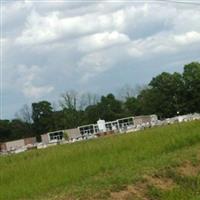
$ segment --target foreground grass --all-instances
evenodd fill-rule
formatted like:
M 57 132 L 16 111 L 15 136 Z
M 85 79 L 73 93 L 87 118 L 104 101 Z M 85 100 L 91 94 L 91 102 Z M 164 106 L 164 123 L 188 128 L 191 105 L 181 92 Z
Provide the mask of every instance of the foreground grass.
M 199 199 L 200 183 L 200 179 L 199 175 L 193 176 L 180 175 L 177 171 L 178 167 L 187 160 L 194 164 L 198 163 L 200 159 L 198 155 L 200 152 L 200 121 L 186 123 L 154 128 L 139 132 L 122 135 L 116 135 L 98 139 L 66 145 L 57 146 L 42 150 L 37 150 L 15 155 L 8 156 L 0 158 L 0 200 L 51 200 L 84 199 L 103 199 L 112 198 L 112 193 L 116 193 L 125 190 L 127 185 L 136 185 L 140 182 L 144 181 L 144 174 L 152 176 L 161 173 L 161 177 L 170 178 L 176 186 L 171 190 L 164 191 L 151 184 L 145 186 L 145 192 L 150 199 L 194 199 Z

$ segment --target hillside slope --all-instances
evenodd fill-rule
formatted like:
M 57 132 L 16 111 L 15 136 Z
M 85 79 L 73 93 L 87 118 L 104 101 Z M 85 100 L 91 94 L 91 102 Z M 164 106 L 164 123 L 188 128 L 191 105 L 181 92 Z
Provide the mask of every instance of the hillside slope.
M 178 200 L 199 199 L 200 183 L 200 121 L 191 122 L 149 129 L 144 131 L 120 135 L 115 135 L 97 139 L 72 144 L 62 145 L 41 150 L 36 150 L 15 155 L 0 157 L 0 200 L 56 200 L 79 199 L 139 199 L 137 200 L 159 199 Z

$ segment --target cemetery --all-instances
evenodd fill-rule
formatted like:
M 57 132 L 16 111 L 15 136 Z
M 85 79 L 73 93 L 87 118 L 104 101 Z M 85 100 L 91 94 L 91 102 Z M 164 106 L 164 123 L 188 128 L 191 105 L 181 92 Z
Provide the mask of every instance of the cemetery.
M 190 114 L 178 116 L 172 118 L 168 118 L 163 120 L 158 120 L 157 115 L 153 115 L 135 116 L 128 117 L 106 122 L 105 120 L 99 119 L 96 124 L 91 124 L 80 126 L 76 128 L 72 129 L 60 130 L 49 132 L 41 135 L 41 142 L 37 142 L 35 137 L 31 138 L 27 138 L 19 140 L 11 141 L 0 144 L 0 149 L 1 155 L 6 154 L 15 153 L 19 153 L 35 148 L 40 149 L 45 148 L 49 146 L 60 144 L 72 143 L 76 142 L 95 138 L 109 134 L 121 134 L 126 133 L 133 132 L 156 126 L 160 126 L 196 120 L 200 120 L 200 114 L 194 113 L 195 114 Z
M 32 138 L 27 138 L 11 141 L 3 143 L 0 143 L 0 150 L 2 154 L 10 152 L 11 153 L 20 153 L 33 148 L 37 148 L 37 146 L 36 137 L 30 137 Z

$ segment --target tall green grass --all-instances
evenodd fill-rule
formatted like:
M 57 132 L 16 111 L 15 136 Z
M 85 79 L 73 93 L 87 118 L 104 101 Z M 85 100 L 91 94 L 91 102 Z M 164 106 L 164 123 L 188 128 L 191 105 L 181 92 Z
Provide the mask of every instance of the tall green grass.
M 200 121 L 184 123 L 178 125 L 173 125 L 153 128 L 138 132 L 121 135 L 117 135 L 71 144 L 61 145 L 41 150 L 36 150 L 15 155 L 0 157 L 0 200 L 43 199 L 61 199 L 61 195 L 68 196 L 80 197 L 84 198 L 91 194 L 92 195 L 99 191 L 106 195 L 106 191 L 111 190 L 117 190 L 126 185 L 135 182 L 144 171 L 154 170 L 172 163 L 178 162 L 179 159 L 183 158 L 188 154 L 183 152 L 193 146 L 200 145 Z

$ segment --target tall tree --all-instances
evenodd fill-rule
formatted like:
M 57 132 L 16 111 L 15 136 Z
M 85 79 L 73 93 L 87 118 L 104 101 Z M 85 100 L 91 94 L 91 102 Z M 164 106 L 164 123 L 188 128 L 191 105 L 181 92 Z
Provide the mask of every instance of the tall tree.
M 125 111 L 128 115 L 139 115 L 140 113 L 139 103 L 137 98 L 135 97 L 129 97 L 129 99 L 128 97 L 124 103 L 124 107 Z
M 194 62 L 191 63 L 184 66 L 184 70 L 183 74 L 184 84 L 185 104 L 186 112 L 200 112 L 200 63 Z
M 102 96 L 101 101 L 98 105 L 99 117 L 103 118 L 104 119 L 110 121 L 108 120 L 113 120 L 124 116 L 122 106 L 122 102 L 116 99 L 114 95 L 110 93 L 106 96 Z
M 84 93 L 80 95 L 79 102 L 79 109 L 82 110 L 86 109 L 88 106 L 96 105 L 100 100 L 100 99 L 99 95 L 87 92 L 88 93 Z
M 73 90 L 69 91 L 67 91 L 61 95 L 60 106 L 64 109 L 78 110 L 77 109 L 78 103 L 78 99 L 79 97 L 77 92 Z
M 52 115 L 53 113 L 51 103 L 47 101 L 40 101 L 40 102 L 32 104 L 32 116 L 34 124 L 34 128 L 37 134 L 41 134 L 48 131 L 53 130 L 53 119 Z
M 159 117 L 163 118 L 167 117 L 171 117 L 177 114 L 177 112 L 183 113 L 183 101 L 182 97 L 183 91 L 183 80 L 181 74 L 177 73 L 172 74 L 164 72 L 159 75 L 153 78 L 149 84 L 149 88 L 146 89 L 142 91 L 138 97 L 138 98 L 140 102 L 140 106 L 142 113 L 146 114 L 150 114 L 155 113 L 159 115 Z
M 32 122 L 32 111 L 30 107 L 26 104 L 19 110 L 19 111 L 16 115 L 16 117 L 24 122 L 28 123 L 29 124 L 33 123 Z
M 152 79 L 152 80 L 149 85 L 153 88 L 154 92 L 157 93 L 156 97 L 157 98 L 153 100 L 157 102 L 157 104 L 156 105 L 158 109 L 156 110 L 163 114 L 163 117 L 169 117 L 174 116 L 178 112 L 182 113 L 182 101 L 181 96 L 183 92 L 183 80 L 181 74 L 175 72 L 174 74 L 163 72 L 163 73 Z
M 84 113 L 84 117 L 83 122 L 85 124 L 89 124 L 96 123 L 99 118 L 101 117 L 100 114 L 100 110 L 99 106 L 100 108 L 99 104 L 95 104 L 97 105 L 91 105 L 87 107 L 86 108 Z

